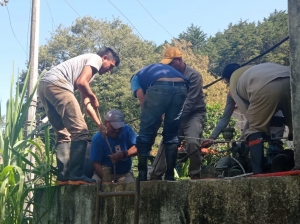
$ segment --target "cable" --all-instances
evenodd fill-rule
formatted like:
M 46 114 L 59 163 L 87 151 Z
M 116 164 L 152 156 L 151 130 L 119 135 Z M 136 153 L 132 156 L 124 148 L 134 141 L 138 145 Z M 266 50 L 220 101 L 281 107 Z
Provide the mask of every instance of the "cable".
M 46 1 L 46 3 L 50 12 L 51 17 L 52 21 L 52 33 L 53 31 L 53 23 L 55 25 L 52 13 L 50 6 L 47 0 Z
M 29 32 L 30 28 L 31 14 L 31 9 L 32 1 L 30 1 L 29 14 L 28 22 L 27 37 L 27 45 L 26 47 L 29 51 Z
M 118 8 L 109 0 L 108 1 L 121 13 L 124 17 L 134 28 L 142 38 L 144 40 L 145 40 L 138 30 L 137 29 L 131 22 Z
M 145 9 L 145 10 L 152 18 L 156 23 L 160 26 L 173 38 L 174 38 L 172 34 L 169 34 L 171 33 L 167 31 L 169 30 L 167 30 L 153 17 L 150 13 L 142 4 L 139 0 L 136 1 Z
M 15 38 L 22 48 L 27 57 L 28 57 L 28 55 L 25 50 L 24 48 L 16 36 L 14 32 L 14 29 L 13 29 L 10 17 L 10 15 L 9 11 L 8 6 L 6 6 L 9 18 L 10 26 L 12 31 Z
M 71 6 L 67 0 L 65 0 L 65 1 L 74 12 L 80 17 L 81 17 L 79 13 Z
M 264 52 L 253 58 L 246 62 L 241 65 L 241 67 L 242 67 L 246 65 L 263 56 L 273 50 L 284 42 L 289 39 L 289 36 L 286 37 L 272 47 L 267 50 Z M 221 81 L 223 79 L 222 77 L 218 79 L 204 86 L 203 85 L 203 89 L 205 89 L 214 84 L 217 82 Z
M 280 45 L 284 42 L 289 39 L 289 36 L 286 37 L 272 47 L 266 51 L 262 53 L 254 58 L 253 58 L 247 62 L 241 65 L 241 67 L 242 67 L 261 57 L 268 53 Z

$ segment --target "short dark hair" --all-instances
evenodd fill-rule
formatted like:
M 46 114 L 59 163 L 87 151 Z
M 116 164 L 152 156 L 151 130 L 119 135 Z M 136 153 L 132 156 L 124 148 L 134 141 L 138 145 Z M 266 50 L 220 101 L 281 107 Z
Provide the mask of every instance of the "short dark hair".
M 109 60 L 114 60 L 115 62 L 115 66 L 118 66 L 120 62 L 119 56 L 117 54 L 114 50 L 108 47 L 102 47 L 97 53 L 100 57 L 104 57 L 102 56 L 107 55 Z
M 222 72 L 222 78 L 230 79 L 231 76 L 234 71 L 241 67 L 239 64 L 235 63 L 231 63 L 231 64 L 226 65 Z

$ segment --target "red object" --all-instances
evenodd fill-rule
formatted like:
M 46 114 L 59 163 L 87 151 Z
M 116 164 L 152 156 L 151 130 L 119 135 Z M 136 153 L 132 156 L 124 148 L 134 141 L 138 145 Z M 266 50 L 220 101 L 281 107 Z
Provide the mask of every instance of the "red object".
M 277 172 L 273 173 L 260 174 L 252 175 L 248 177 L 265 177 L 280 176 L 300 176 L 300 170 L 296 170 L 294 171 Z

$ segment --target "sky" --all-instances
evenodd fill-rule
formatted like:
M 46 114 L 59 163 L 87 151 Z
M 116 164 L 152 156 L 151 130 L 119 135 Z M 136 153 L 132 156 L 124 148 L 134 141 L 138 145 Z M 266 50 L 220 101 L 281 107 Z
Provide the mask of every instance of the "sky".
M 276 10 L 280 11 L 287 10 L 287 0 L 218 0 L 106 0 L 40 0 L 40 16 L 39 45 L 45 45 L 51 36 L 51 32 L 55 30 L 59 24 L 68 28 L 79 17 L 89 16 L 96 19 L 104 19 L 110 21 L 114 18 L 118 18 L 133 28 L 134 32 L 143 39 L 153 41 L 158 45 L 162 44 L 165 40 L 169 41 L 183 32 L 192 24 L 201 28 L 201 30 L 209 36 L 214 36 L 218 31 L 222 32 L 228 27 L 229 23 L 237 23 L 241 20 L 246 20 L 249 22 L 255 22 L 262 21 Z M 26 69 L 26 61 L 28 61 L 30 42 L 31 0 L 9 0 L 6 6 L 0 6 L 0 91 L 1 109 L 2 115 L 5 114 L 6 106 L 6 102 L 9 97 L 10 89 L 11 77 L 14 72 L 15 82 L 18 75 L 21 71 Z

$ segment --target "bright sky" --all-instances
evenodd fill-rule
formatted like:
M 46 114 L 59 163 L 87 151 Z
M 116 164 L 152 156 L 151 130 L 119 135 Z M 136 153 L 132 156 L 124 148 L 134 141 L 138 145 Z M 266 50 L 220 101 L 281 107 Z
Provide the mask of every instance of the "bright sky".
M 157 45 L 162 44 L 165 40 L 169 41 L 184 31 L 192 24 L 199 26 L 208 36 L 224 30 L 231 22 L 234 24 L 241 20 L 247 20 L 251 22 L 261 21 L 275 10 L 287 10 L 287 0 L 253 0 L 249 1 L 241 0 L 208 0 L 204 1 L 196 0 L 107 0 L 90 0 L 86 1 L 58 0 L 40 0 L 40 34 L 39 45 L 45 44 L 50 37 L 50 33 L 60 24 L 66 27 L 70 26 L 78 17 L 89 16 L 99 19 L 106 19 L 110 21 L 114 18 L 119 18 L 125 23 L 136 28 L 135 33 L 146 40 L 154 41 Z M 6 106 L 6 102 L 9 96 L 11 77 L 13 70 L 13 62 L 15 77 L 20 72 L 26 68 L 25 63 L 28 59 L 29 52 L 31 0 L 9 0 L 8 6 L 0 6 L 0 80 L 2 114 L 5 114 Z

